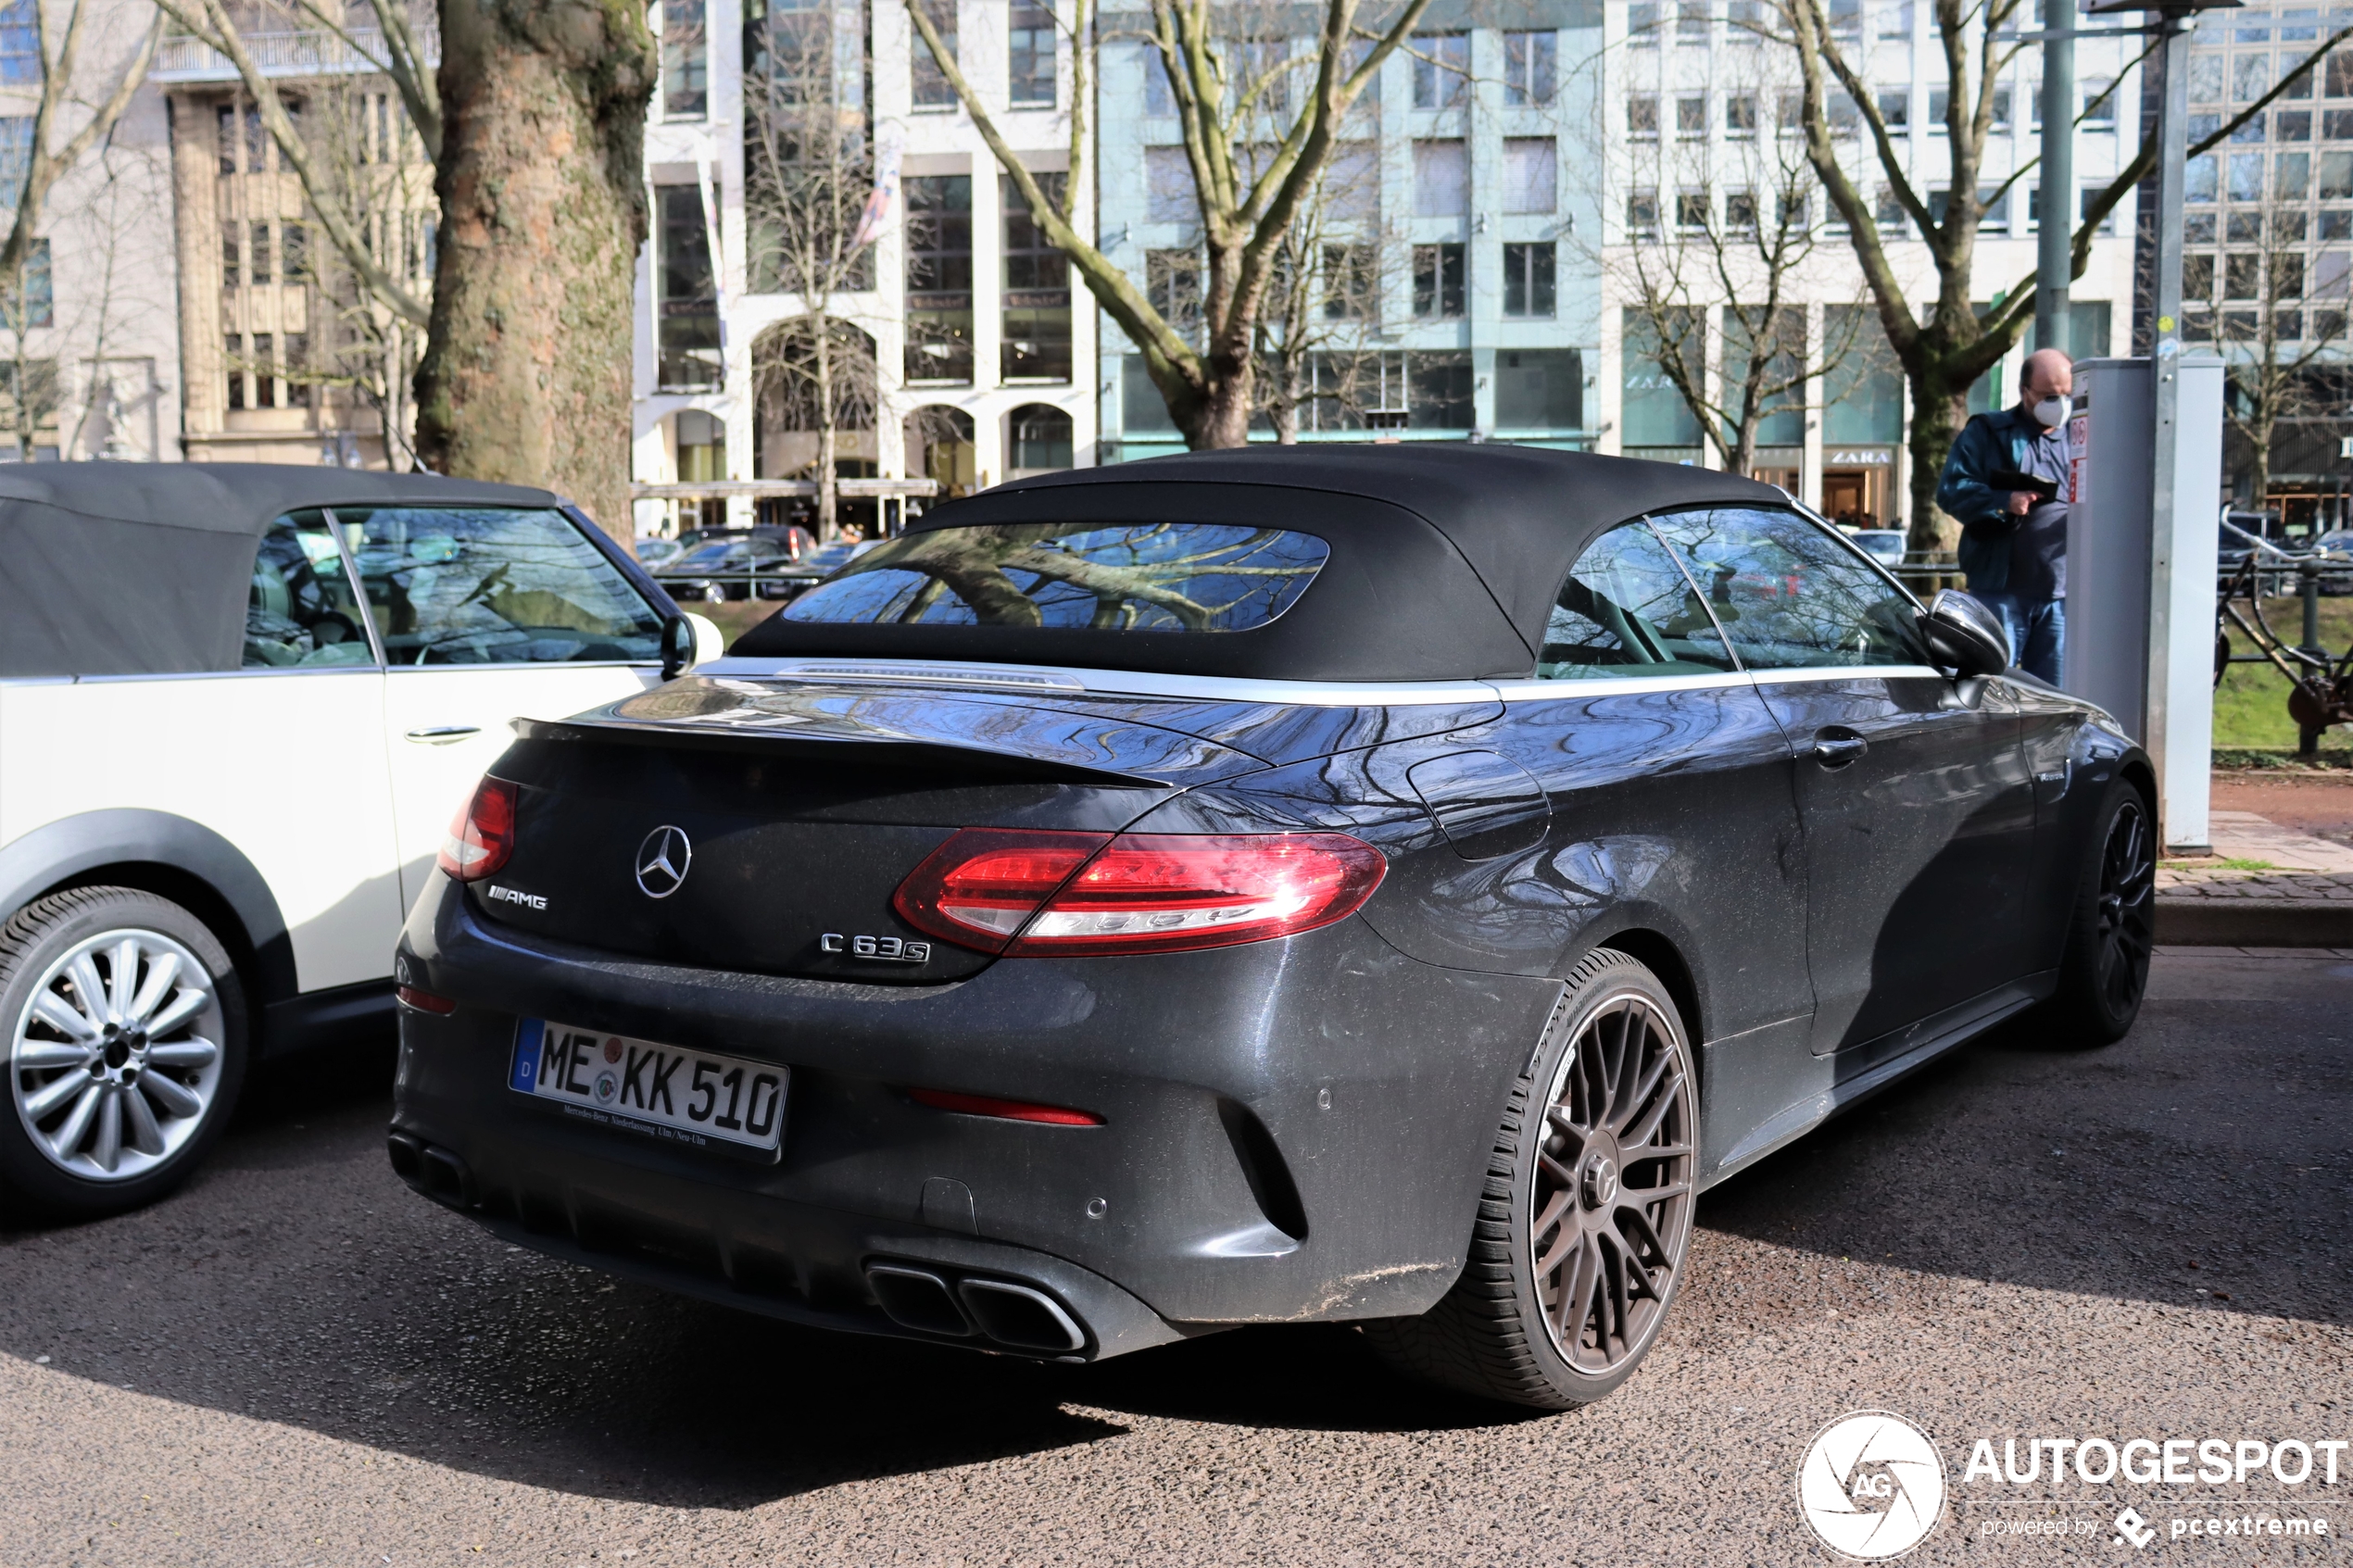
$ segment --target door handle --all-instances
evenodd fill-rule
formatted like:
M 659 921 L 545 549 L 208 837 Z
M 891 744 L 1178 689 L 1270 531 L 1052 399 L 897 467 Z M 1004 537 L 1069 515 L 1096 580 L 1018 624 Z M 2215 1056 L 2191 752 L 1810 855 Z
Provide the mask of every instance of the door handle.
M 464 725 L 441 725 L 408 730 L 404 738 L 413 743 L 439 746 L 451 744 L 480 733 L 479 726 Z
M 1818 733 L 1813 746 L 1813 755 L 1824 768 L 1835 770 L 1849 765 L 1865 755 L 1868 749 L 1868 742 L 1861 736 L 1851 732 L 1838 729 L 1826 729 Z

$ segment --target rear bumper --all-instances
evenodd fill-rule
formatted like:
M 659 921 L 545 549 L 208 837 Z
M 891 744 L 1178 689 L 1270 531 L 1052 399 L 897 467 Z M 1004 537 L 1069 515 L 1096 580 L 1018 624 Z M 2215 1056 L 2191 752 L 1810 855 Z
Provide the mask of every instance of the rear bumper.
M 972 1281 L 1037 1287 L 1081 1322 L 1084 1356 L 1111 1355 L 1219 1324 L 1405 1315 L 1429 1307 L 1459 1273 L 1500 1109 L 1559 994 L 1556 982 L 1442 970 L 1402 957 L 1356 920 L 1283 942 L 1151 958 L 1001 961 L 966 981 L 932 987 L 887 987 L 690 970 L 562 947 L 480 918 L 446 884 L 420 901 L 403 938 L 403 977 L 459 1002 L 447 1017 L 404 1012 L 394 1131 L 463 1173 L 422 1185 L 514 1242 L 686 1292 L 830 1327 L 934 1336 L 890 1317 L 871 1272 L 876 1264 L 932 1273 L 976 1327 Z M 518 1018 L 535 1016 L 780 1062 L 793 1068 L 782 1158 L 761 1164 L 678 1148 L 585 1123 L 505 1086 Z M 1101 1127 L 1040 1125 L 937 1111 L 906 1098 L 913 1085 L 1076 1106 L 1104 1116 Z

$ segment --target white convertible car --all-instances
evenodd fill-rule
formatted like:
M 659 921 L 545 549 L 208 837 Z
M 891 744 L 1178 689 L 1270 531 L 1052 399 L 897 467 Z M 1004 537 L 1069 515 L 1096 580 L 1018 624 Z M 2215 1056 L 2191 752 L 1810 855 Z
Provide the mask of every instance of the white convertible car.
M 520 717 L 557 718 L 631 695 L 717 646 L 717 629 L 679 611 L 634 562 L 566 503 L 545 492 L 418 476 L 257 465 L 69 465 L 14 468 L 0 477 L 0 1042 L 6 1053 L 6 1105 L 0 1107 L 0 1197 L 57 1214 L 98 1214 L 153 1199 L 199 1161 L 231 1111 L 248 1061 L 378 1026 L 391 1015 L 394 938 L 457 812 Z

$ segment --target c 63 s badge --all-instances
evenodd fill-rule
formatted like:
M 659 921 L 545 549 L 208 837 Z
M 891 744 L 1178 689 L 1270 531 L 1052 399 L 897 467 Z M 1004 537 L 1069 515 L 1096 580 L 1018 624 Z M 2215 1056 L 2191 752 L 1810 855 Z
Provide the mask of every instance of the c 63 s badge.
M 820 951 L 828 954 L 846 954 L 853 958 L 874 961 L 921 964 L 928 961 L 932 946 L 926 942 L 909 942 L 897 937 L 826 933 L 819 937 Z

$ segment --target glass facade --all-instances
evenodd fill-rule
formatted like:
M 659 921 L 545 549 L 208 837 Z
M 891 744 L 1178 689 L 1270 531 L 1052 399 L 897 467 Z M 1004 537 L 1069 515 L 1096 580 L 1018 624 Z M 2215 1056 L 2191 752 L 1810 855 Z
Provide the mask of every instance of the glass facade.
M 970 384 L 974 374 L 971 182 L 969 175 L 909 177 L 902 185 L 906 206 L 906 342 L 904 377 L 907 382 L 937 384 Z

